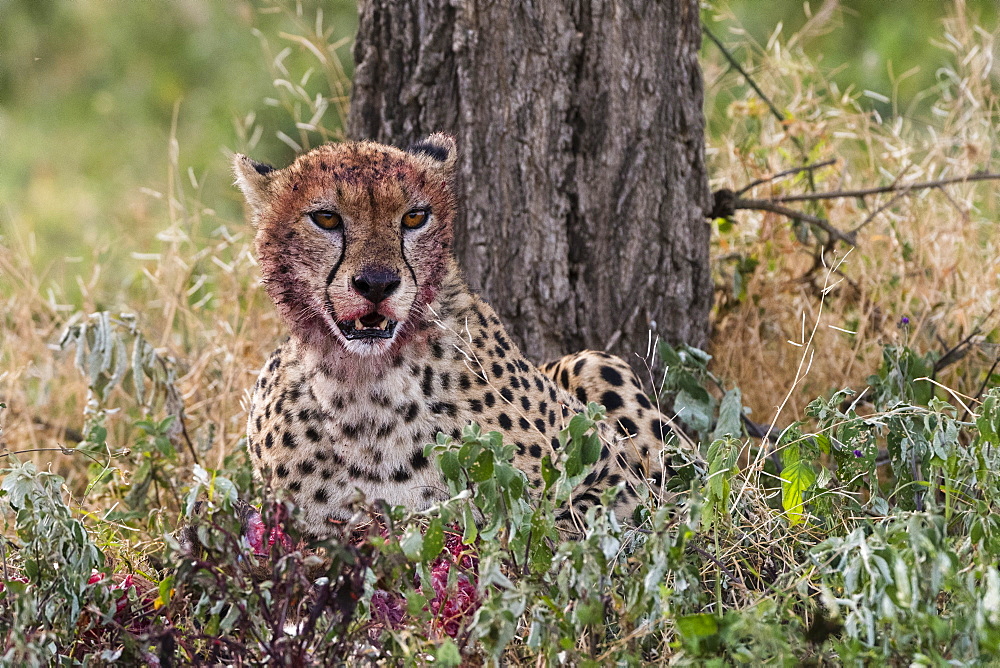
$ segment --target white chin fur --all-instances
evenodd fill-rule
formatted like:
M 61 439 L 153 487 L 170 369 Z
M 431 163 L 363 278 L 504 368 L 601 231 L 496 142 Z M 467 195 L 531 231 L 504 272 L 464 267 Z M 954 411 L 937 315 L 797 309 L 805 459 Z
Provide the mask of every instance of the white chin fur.
M 386 354 L 389 350 L 395 338 L 387 339 L 377 339 L 349 340 L 342 336 L 339 337 L 348 353 L 362 357 L 374 357 Z

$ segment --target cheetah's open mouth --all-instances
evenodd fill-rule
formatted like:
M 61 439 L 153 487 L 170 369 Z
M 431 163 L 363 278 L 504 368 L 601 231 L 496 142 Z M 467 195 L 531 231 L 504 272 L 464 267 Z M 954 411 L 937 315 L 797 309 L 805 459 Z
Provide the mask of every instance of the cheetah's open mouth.
M 367 339 L 387 339 L 393 337 L 397 322 L 386 317 L 376 312 L 372 312 L 360 318 L 350 321 L 338 321 L 337 325 L 348 340 Z

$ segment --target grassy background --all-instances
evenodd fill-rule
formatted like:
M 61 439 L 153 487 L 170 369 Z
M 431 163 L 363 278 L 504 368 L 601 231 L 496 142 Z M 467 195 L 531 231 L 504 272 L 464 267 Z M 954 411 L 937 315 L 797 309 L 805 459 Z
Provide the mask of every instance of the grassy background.
M 241 317 L 260 323 L 249 348 L 266 350 L 281 331 L 267 307 L 226 320 L 222 285 L 251 301 L 257 299 L 238 193 L 231 186 L 227 154 L 238 149 L 279 164 L 290 161 L 294 148 L 336 137 L 346 105 L 356 8 L 349 2 L 73 2 L 5 1 L 0 31 L 0 129 L 6 148 L 0 178 L 0 225 L 8 279 L 0 282 L 0 295 L 8 298 L 4 396 L 21 416 L 48 410 L 53 376 L 43 375 L 35 398 L 18 408 L 11 400 L 25 391 L 18 383 L 57 361 L 29 361 L 33 344 L 41 356 L 67 317 L 77 310 L 125 309 L 140 312 L 144 328 L 181 360 L 206 354 L 200 342 L 239 328 Z M 898 3 L 786 1 L 770 3 L 714 2 L 704 13 L 705 24 L 724 41 L 788 118 L 780 124 L 707 39 L 703 48 L 706 83 L 707 140 L 713 188 L 734 188 L 789 167 L 826 159 L 838 160 L 804 186 L 818 190 L 959 175 L 996 165 L 996 73 L 991 69 L 997 14 L 993 1 L 907 3 L 905 22 Z M 824 293 L 815 264 L 819 246 L 815 232 L 772 214 L 741 212 L 712 237 L 718 288 L 713 325 L 714 370 L 728 382 L 746 388 L 745 401 L 759 421 L 769 419 L 792 387 L 791 418 L 811 397 L 847 385 L 861 385 L 878 363 L 881 343 L 898 339 L 901 316 L 914 321 L 906 333 L 929 349 L 944 349 L 978 330 L 983 343 L 994 339 L 992 323 L 981 325 L 997 299 L 993 224 L 997 211 L 989 183 L 922 192 L 900 200 L 868 221 L 835 289 Z M 802 208 L 851 230 L 890 198 L 835 200 Z M 803 324 L 827 310 L 808 377 L 798 378 Z M 77 422 L 82 390 L 45 419 Z M 753 191 L 759 197 L 803 190 L 802 180 L 786 180 Z M 32 345 L 16 340 L 20 322 L 47 321 L 31 331 Z M 259 357 L 239 360 L 252 371 Z M 981 364 L 967 374 L 975 386 Z M 319 115 L 317 99 L 331 104 Z
M 295 126 L 272 82 L 282 76 L 273 61 L 285 47 L 294 49 L 283 62 L 302 76 L 307 68 L 298 44 L 283 35 L 298 34 L 316 18 L 309 3 L 276 5 L 267 1 L 199 2 L 194 0 L 135 2 L 96 0 L 45 2 L 5 0 L 0 5 L 0 133 L 4 138 L 4 167 L 0 172 L 0 224 L 6 237 L 18 236 L 30 249 L 33 267 L 68 304 L 83 305 L 75 276 L 88 276 L 97 264 L 105 268 L 106 289 L 128 280 L 128 251 L 156 251 L 155 235 L 165 227 L 155 202 L 169 188 L 171 126 L 176 112 L 177 170 L 211 212 L 209 224 L 240 221 L 241 203 L 231 183 L 228 155 L 233 150 L 252 150 L 278 161 L 291 159 L 295 152 L 275 137 L 278 130 L 295 137 Z M 345 66 L 350 67 L 349 45 L 357 26 L 356 7 L 344 1 L 322 3 L 328 41 L 337 44 Z M 310 93 L 330 94 L 318 77 L 305 85 Z M 324 119 L 332 129 L 340 124 L 332 115 Z M 255 127 L 266 129 L 254 139 Z
M 941 76 L 939 70 L 947 56 L 947 39 L 942 33 L 942 19 L 954 13 L 964 14 L 971 23 L 986 26 L 995 25 L 999 5 L 991 0 L 969 0 L 957 2 L 917 2 L 848 0 L 832 2 L 785 0 L 765 3 L 738 1 L 712 3 L 715 18 L 731 18 L 726 24 L 737 34 L 743 34 L 756 44 L 766 47 L 773 39 L 787 49 L 802 48 L 842 90 L 871 91 L 890 98 L 889 103 L 870 97 L 865 104 L 885 117 L 900 115 L 926 119 L 933 101 L 932 91 Z
M 294 136 L 294 124 L 275 99 L 273 56 L 293 42 L 278 35 L 295 31 L 295 13 L 311 22 L 316 2 L 285 3 L 239 0 L 234 2 L 74 0 L 41 3 L 30 0 L 4 0 L 0 5 L 0 133 L 4 138 L 4 169 L 0 170 L 0 221 L 7 236 L 29 237 L 35 270 L 52 277 L 52 288 L 66 290 L 72 303 L 80 305 L 74 277 L 88 274 L 94 260 L 112 261 L 120 272 L 122 248 L 148 249 L 163 222 L 150 213 L 152 196 L 143 189 L 162 192 L 167 188 L 171 123 L 176 110 L 180 172 L 194 174 L 201 198 L 226 222 L 239 218 L 240 202 L 230 183 L 226 152 L 246 148 L 279 163 L 291 158 L 293 151 L 275 137 L 278 130 Z M 771 39 L 808 53 L 842 91 L 872 91 L 892 101 L 867 97 L 862 103 L 887 118 L 895 114 L 926 119 L 947 52 L 940 21 L 951 11 L 947 2 L 905 3 L 906 20 L 900 20 L 901 2 L 812 3 L 809 13 L 798 0 L 759 2 L 715 2 L 706 17 L 710 26 L 731 41 L 734 35 L 763 50 Z M 321 3 L 333 42 L 351 38 L 357 26 L 356 8 L 349 0 Z M 716 137 L 727 133 L 726 105 L 744 94 L 742 82 L 732 76 L 709 102 L 710 133 Z M 994 25 L 998 6 L 991 0 L 975 0 L 961 4 L 974 24 Z M 304 73 L 302 53 L 293 52 L 289 68 Z M 754 48 L 744 45 L 733 52 L 741 59 L 752 55 Z M 346 44 L 338 51 L 347 70 L 351 62 Z M 328 93 L 316 77 L 307 90 Z M 254 126 L 265 129 L 257 142 L 250 142 Z M 714 47 L 706 44 L 706 57 L 715 60 Z M 325 118 L 327 127 L 337 129 L 337 119 Z M 247 117 L 257 122 L 248 129 Z
M 905 21 L 898 21 L 902 3 L 844 3 L 828 14 L 812 13 L 813 21 L 789 7 L 784 15 L 756 3 L 720 3 L 705 22 L 725 41 L 786 119 L 781 123 L 709 44 L 703 50 L 707 86 L 708 152 L 713 188 L 738 187 L 793 166 L 830 160 L 836 163 L 812 175 L 766 184 L 745 195 L 759 197 L 931 180 L 981 171 L 997 172 L 998 76 L 993 63 L 997 50 L 997 21 L 994 3 L 908 3 Z M 808 398 L 848 386 L 863 390 L 869 374 L 880 364 L 882 345 L 907 341 L 940 355 L 966 338 L 974 344 L 965 364 L 944 374 L 964 392 L 974 395 L 995 356 L 996 326 L 993 309 L 998 297 L 995 185 L 989 183 L 921 191 L 905 197 L 884 196 L 828 200 L 794 207 L 829 220 L 842 231 L 860 227 L 857 246 L 826 285 L 815 231 L 773 214 L 746 212 L 736 215 L 736 226 L 720 225 L 713 240 L 713 260 L 718 282 L 713 342 L 716 370 L 742 388 L 757 418 L 768 420 L 786 396 L 794 398 L 784 408 L 786 419 L 798 418 Z M 846 245 L 822 256 L 827 267 L 845 259 Z M 801 346 L 815 323 L 814 353 Z

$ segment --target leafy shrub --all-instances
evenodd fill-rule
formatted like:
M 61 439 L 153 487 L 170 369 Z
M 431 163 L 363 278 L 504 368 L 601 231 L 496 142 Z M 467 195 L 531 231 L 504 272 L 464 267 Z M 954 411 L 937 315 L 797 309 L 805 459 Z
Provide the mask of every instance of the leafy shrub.
M 64 501 L 61 479 L 22 463 L 9 468 L 0 487 L 17 539 L 3 541 L 7 582 L 0 602 L 6 657 L 33 663 L 122 659 L 194 662 L 322 664 L 347 659 L 425 661 L 454 665 L 478 657 L 492 661 L 585 665 L 671 663 L 980 663 L 1000 658 L 1000 580 L 996 501 L 1000 492 L 1000 389 L 987 391 L 977 412 L 960 417 L 953 405 L 921 389 L 919 354 L 893 347 L 871 383 L 872 404 L 863 416 L 847 391 L 809 405 L 811 420 L 785 430 L 764 460 L 728 433 L 706 445 L 707 469 L 673 458 L 687 491 L 668 504 L 648 495 L 633 521 L 622 525 L 606 507 L 618 490 L 610 488 L 587 514 L 578 540 L 565 540 L 558 531 L 558 512 L 599 455 L 594 425 L 604 412 L 594 403 L 563 430 L 558 458 L 543 461 L 544 488 L 536 502 L 500 434 L 469 425 L 459 441 L 442 434 L 428 448 L 453 497 L 420 512 L 400 507 L 368 509 L 336 537 L 309 546 L 295 538 L 294 509 L 279 504 L 266 513 L 255 539 L 235 509 L 239 490 L 222 472 L 198 468 L 183 505 L 192 516 L 196 498 L 206 500 L 196 527 L 203 553 L 189 555 L 169 536 L 158 568 L 146 570 L 147 587 L 122 582 L 124 563 L 113 564 L 95 544 L 93 523 L 79 520 Z M 663 350 L 679 366 L 670 372 L 693 398 L 702 395 L 689 383 L 705 371 L 703 353 Z M 163 421 L 142 420 L 140 430 L 154 446 Z M 727 409 L 725 398 L 706 415 L 716 424 Z

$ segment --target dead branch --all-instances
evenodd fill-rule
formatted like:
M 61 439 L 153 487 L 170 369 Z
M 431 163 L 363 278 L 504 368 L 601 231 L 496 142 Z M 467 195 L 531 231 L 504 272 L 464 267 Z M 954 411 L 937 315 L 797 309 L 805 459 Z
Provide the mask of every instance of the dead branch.
M 722 189 L 714 192 L 714 206 L 707 216 L 711 218 L 730 218 L 736 210 L 759 210 L 771 212 L 818 226 L 826 232 L 833 239 L 839 240 L 852 246 L 857 244 L 853 233 L 846 234 L 833 226 L 825 219 L 780 205 L 774 200 L 743 199 L 731 190 Z
M 846 198 L 861 198 L 872 195 L 891 192 L 908 191 L 914 191 L 959 183 L 992 180 L 1000 180 L 1000 174 L 982 171 L 978 171 L 971 174 L 930 181 L 905 184 L 893 184 L 885 186 L 863 189 L 833 191 L 790 195 L 773 198 L 768 201 L 781 203 Z
M 716 46 L 731 66 L 741 74 L 748 84 L 760 98 L 769 108 L 771 112 L 779 122 L 784 122 L 786 119 L 785 115 L 779 110 L 763 92 L 753 79 L 716 36 L 703 24 L 703 31 Z
M 760 185 L 766 184 L 787 176 L 798 174 L 806 171 L 810 172 L 837 163 L 836 157 L 823 161 L 789 169 L 779 172 L 770 176 L 755 180 L 737 191 L 735 195 L 739 196 L 752 189 Z
M 754 186 L 768 181 L 768 179 L 753 183 L 737 192 L 727 189 L 720 189 L 713 194 L 714 204 L 708 214 L 709 218 L 731 217 L 736 210 L 756 210 L 773 212 L 786 217 L 816 225 L 826 232 L 831 240 L 839 240 L 851 246 L 857 246 L 856 238 L 857 232 L 864 227 L 879 213 L 906 195 L 922 189 L 937 188 L 952 184 L 1000 179 L 1000 174 L 982 171 L 971 174 L 932 181 L 897 184 L 865 189 L 831 191 L 782 196 L 769 199 L 743 199 L 739 195 Z M 899 193 L 870 215 L 860 224 L 849 232 L 844 232 L 831 225 L 828 220 L 784 206 L 788 202 L 812 201 L 843 198 L 858 198 L 890 192 Z M 770 179 L 799 171 L 815 169 L 827 162 L 798 168 L 777 174 Z

